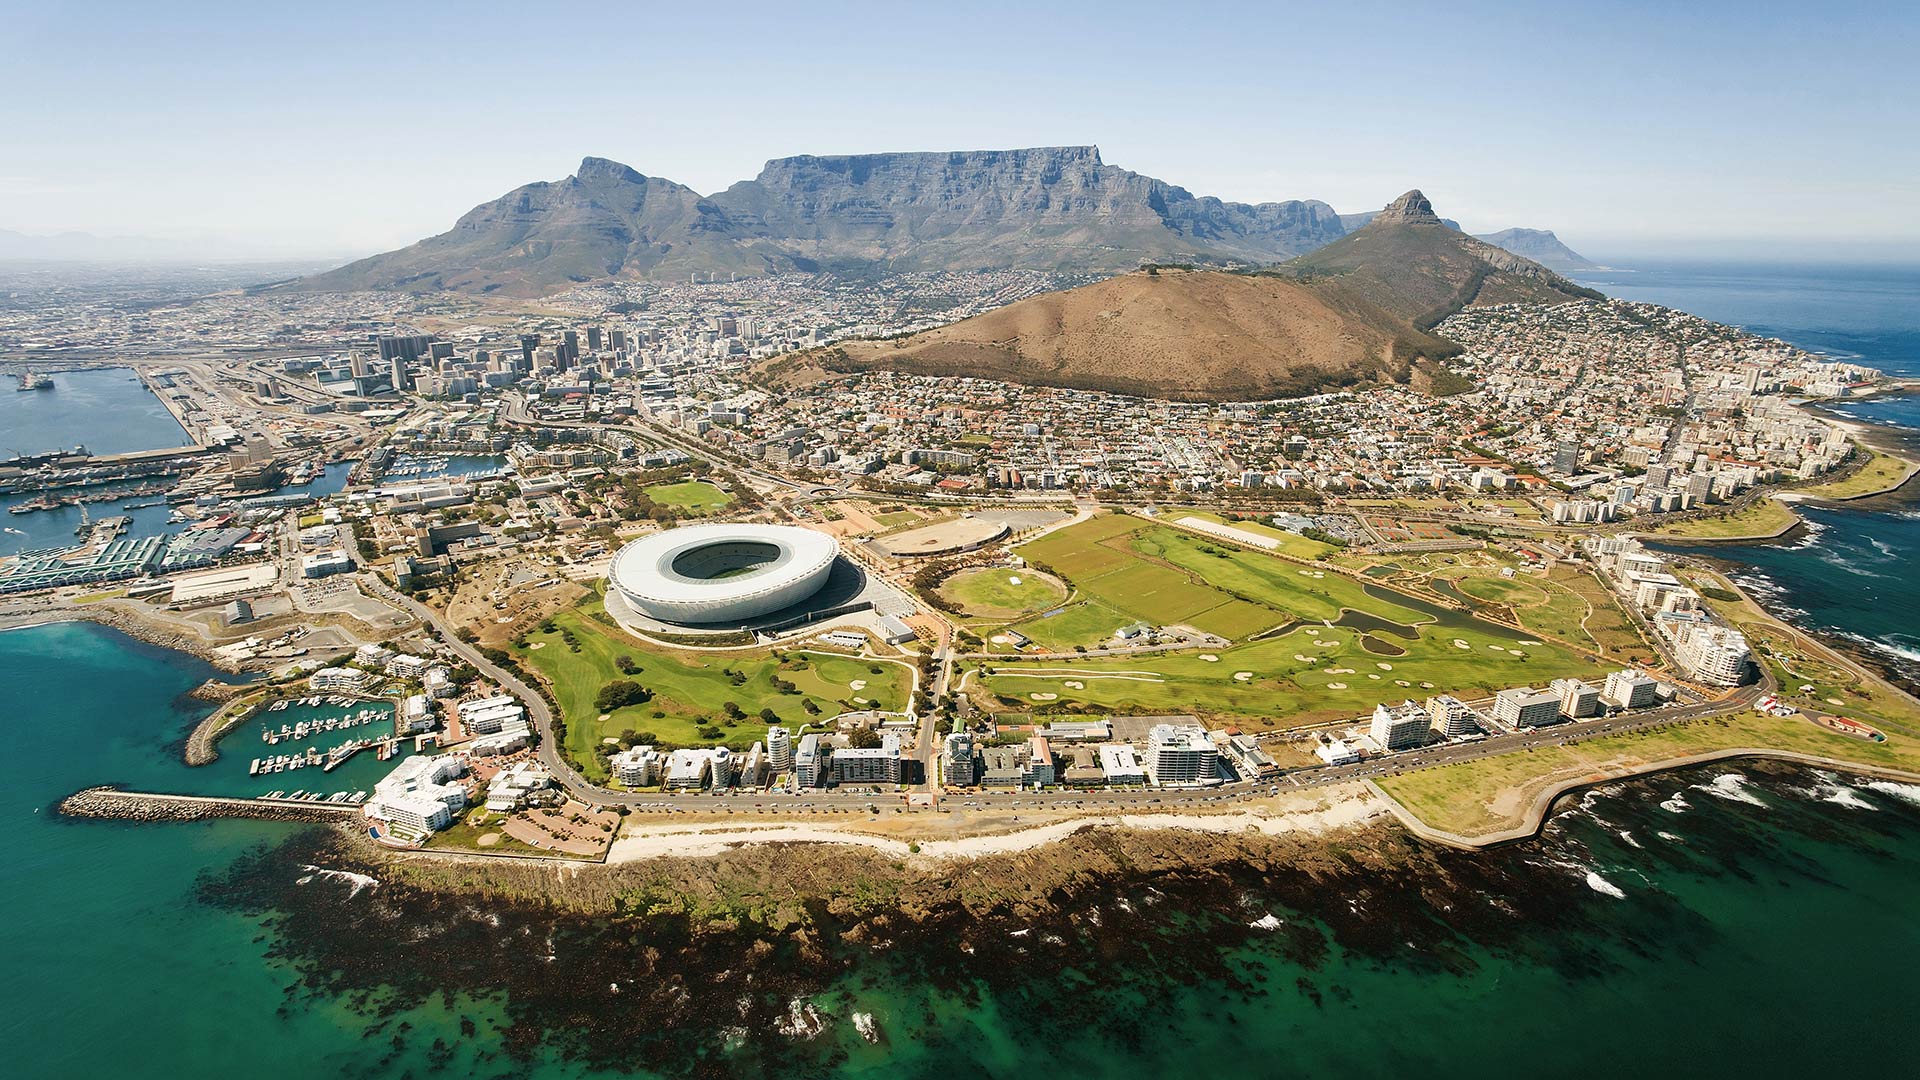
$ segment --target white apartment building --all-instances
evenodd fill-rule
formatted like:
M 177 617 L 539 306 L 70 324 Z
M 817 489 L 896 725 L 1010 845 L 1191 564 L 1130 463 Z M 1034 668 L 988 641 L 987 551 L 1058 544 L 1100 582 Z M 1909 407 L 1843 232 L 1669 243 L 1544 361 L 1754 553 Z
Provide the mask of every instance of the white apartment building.
M 781 726 L 770 726 L 765 740 L 768 767 L 776 775 L 789 771 L 793 765 L 793 742 L 790 730 Z
M 1428 699 L 1425 707 L 1436 729 L 1443 736 L 1450 739 L 1460 738 L 1476 734 L 1480 730 L 1474 712 L 1466 703 L 1451 695 L 1437 695 Z
M 500 732 L 507 723 L 524 719 L 525 711 L 517 699 L 508 694 L 494 697 L 459 703 L 458 712 L 463 730 L 469 734 L 492 734 Z
M 1493 714 L 1496 719 L 1513 727 L 1533 727 L 1556 723 L 1561 717 L 1561 697 L 1552 691 L 1536 691 L 1528 687 L 1519 687 L 1501 691 L 1495 695 Z
M 1150 731 L 1146 761 L 1151 779 L 1157 786 L 1185 786 L 1218 784 L 1219 780 L 1218 750 L 1208 738 L 1204 728 L 1196 724 L 1157 724 Z
M 1598 689 L 1583 681 L 1575 678 L 1554 679 L 1549 688 L 1560 697 L 1560 713 L 1570 719 L 1584 719 L 1599 715 L 1601 711 L 1600 694 Z
M 635 746 L 609 756 L 609 764 L 614 777 L 620 784 L 630 787 L 649 787 L 660 783 L 663 756 L 652 745 Z
M 1730 627 L 1708 622 L 1682 622 L 1675 625 L 1674 647 L 1675 659 L 1699 681 L 1722 686 L 1737 686 L 1744 680 L 1752 656 L 1750 646 L 1742 634 Z
M 1395 705 L 1381 703 L 1376 705 L 1369 733 L 1375 742 L 1389 752 L 1416 748 L 1425 744 L 1432 729 L 1432 718 L 1424 708 L 1409 699 Z
M 371 687 L 380 677 L 372 673 L 358 669 L 330 667 L 317 670 L 309 678 L 309 685 L 314 691 L 330 692 L 339 691 L 360 692 Z
M 377 784 L 364 812 L 368 818 L 386 821 L 395 826 L 418 831 L 435 831 L 448 827 L 466 804 L 465 787 L 450 782 L 466 773 L 466 761 L 458 755 L 415 756 L 403 760 L 389 775 Z
M 1641 672 L 1630 669 L 1626 669 L 1608 674 L 1601 692 L 1601 698 L 1606 704 L 1623 709 L 1638 709 L 1650 707 L 1657 702 L 1658 682 Z

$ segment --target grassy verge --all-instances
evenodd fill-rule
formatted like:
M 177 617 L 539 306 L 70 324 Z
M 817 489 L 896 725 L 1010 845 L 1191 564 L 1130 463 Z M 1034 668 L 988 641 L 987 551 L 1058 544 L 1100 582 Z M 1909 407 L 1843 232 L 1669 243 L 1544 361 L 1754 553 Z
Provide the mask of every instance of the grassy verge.
M 1675 723 L 1668 726 L 1501 755 L 1475 761 L 1423 769 L 1378 781 L 1381 788 L 1427 825 L 1467 837 L 1482 836 L 1521 826 L 1533 802 L 1550 787 L 1571 781 L 1604 780 L 1654 768 L 1661 764 L 1730 748 L 1766 748 L 1816 756 L 1849 763 L 1920 772 L 1920 741 L 1890 733 L 1886 743 L 1874 743 L 1839 735 L 1798 717 L 1781 718 L 1751 712 Z
M 1652 531 L 1649 535 L 1660 538 L 1720 540 L 1774 536 L 1793 526 L 1799 519 L 1788 506 L 1772 498 L 1761 498 L 1739 512 L 1701 518 L 1665 526 Z
M 1868 462 L 1853 474 L 1842 479 L 1798 490 L 1807 495 L 1828 499 L 1849 499 L 1885 492 L 1900 486 L 1914 470 L 1914 464 L 1896 456 L 1859 447 L 1858 452 L 1870 455 Z

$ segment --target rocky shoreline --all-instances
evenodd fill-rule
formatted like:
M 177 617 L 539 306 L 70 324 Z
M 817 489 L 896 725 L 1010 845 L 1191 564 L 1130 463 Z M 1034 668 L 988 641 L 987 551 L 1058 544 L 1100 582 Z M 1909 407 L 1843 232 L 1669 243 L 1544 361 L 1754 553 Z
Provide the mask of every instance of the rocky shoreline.
M 86 621 L 109 627 L 151 645 L 192 655 L 224 671 L 239 672 L 240 668 L 217 656 L 208 643 L 194 635 L 166 628 L 107 602 L 82 605 L 57 602 L 8 610 L 0 613 L 0 630 L 13 629 L 62 622 Z
M 344 829 L 309 829 L 202 882 L 202 899 L 224 909 L 272 918 L 268 955 L 301 973 L 296 995 L 356 1002 L 369 1038 L 388 1039 L 400 1015 L 420 1000 L 488 998 L 499 1013 L 460 1017 L 460 1023 L 496 1027 L 502 1071 L 553 1055 L 589 1066 L 697 1077 L 824 1075 L 863 1043 L 909 1042 L 942 1028 L 930 1002 L 1000 1009 L 1040 1043 L 1098 1017 L 1101 1036 L 1121 1048 L 1165 1037 L 1165 1017 L 1145 1003 L 1203 988 L 1213 1009 L 1262 1011 L 1289 999 L 1313 1008 L 1338 1007 L 1340 971 L 1359 965 L 1465 976 L 1502 957 L 1551 966 L 1566 979 L 1607 978 L 1619 950 L 1657 941 L 1666 961 L 1681 963 L 1713 930 L 1675 898 L 1638 890 L 1635 921 L 1619 921 L 1610 882 L 1596 886 L 1570 829 L 1587 829 L 1588 798 L 1564 797 L 1555 825 L 1530 842 L 1470 853 L 1426 844 L 1389 820 L 1312 834 L 1204 833 L 1090 827 L 1046 851 L 988 855 L 960 865 L 926 865 L 873 850 L 805 843 L 753 845 L 707 856 L 581 867 L 413 859 L 353 842 Z M 1740 772 L 1759 790 L 1810 809 L 1792 825 L 1866 846 L 1877 828 L 1898 829 L 1897 813 L 1862 815 L 1790 791 L 1808 776 L 1801 766 L 1743 761 Z M 1738 860 L 1771 842 L 1742 829 L 1741 815 L 1689 820 L 1688 836 L 1649 850 L 1649 859 L 1686 860 L 1700 872 L 1739 873 Z M 1657 801 L 1726 771 L 1711 765 L 1654 780 L 1620 781 L 1604 790 L 1670 823 Z M 891 1014 L 872 1011 L 871 994 L 894 1002 Z

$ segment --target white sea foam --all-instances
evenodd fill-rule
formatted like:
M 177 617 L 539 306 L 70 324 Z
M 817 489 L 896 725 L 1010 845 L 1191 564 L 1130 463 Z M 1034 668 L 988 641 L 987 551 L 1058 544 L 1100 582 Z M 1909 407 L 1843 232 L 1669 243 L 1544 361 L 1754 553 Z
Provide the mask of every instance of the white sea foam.
M 1269 913 L 1249 923 L 1250 927 L 1266 931 L 1275 931 L 1285 922 L 1273 914 Z
M 1702 785 L 1693 785 L 1692 789 L 1712 794 L 1720 798 L 1757 807 L 1765 808 L 1767 804 L 1752 793 L 1748 788 L 1747 778 L 1742 773 L 1730 772 L 1715 777 L 1709 783 Z
M 380 883 L 376 878 L 362 874 L 308 865 L 303 865 L 302 869 L 309 873 L 297 880 L 297 884 L 306 884 L 317 878 L 346 882 L 352 885 L 347 898 L 355 897 L 364 890 L 378 887 Z
M 1677 793 L 1659 804 L 1662 809 L 1675 814 L 1683 813 L 1692 808 L 1681 793 Z
M 1865 788 L 1920 806 L 1920 785 L 1892 781 L 1876 780 L 1865 784 Z
M 866 1012 L 853 1012 L 850 1018 L 855 1029 L 865 1041 L 871 1044 L 876 1044 L 880 1041 L 878 1029 L 873 1014 Z
M 1684 842 L 1682 837 L 1676 834 L 1664 831 L 1656 831 L 1656 835 L 1663 840 L 1674 843 L 1680 843 Z
M 1625 899 L 1625 892 L 1594 871 L 1588 871 L 1585 876 L 1586 884 L 1595 891 L 1617 899 Z
M 1642 844 L 1627 830 L 1620 830 L 1618 833 L 1619 838 L 1628 845 L 1637 849 L 1641 848 Z

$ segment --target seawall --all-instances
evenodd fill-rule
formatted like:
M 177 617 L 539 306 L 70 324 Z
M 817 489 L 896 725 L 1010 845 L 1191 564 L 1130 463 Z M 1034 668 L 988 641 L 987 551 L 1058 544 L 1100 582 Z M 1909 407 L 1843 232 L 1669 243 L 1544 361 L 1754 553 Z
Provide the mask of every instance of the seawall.
M 336 822 L 350 820 L 360 815 L 360 806 L 296 801 L 175 795 L 121 791 L 107 786 L 82 790 L 62 800 L 56 808 L 61 815 L 78 818 L 124 820 L 146 822 L 179 822 L 223 818 L 241 818 L 295 822 Z

